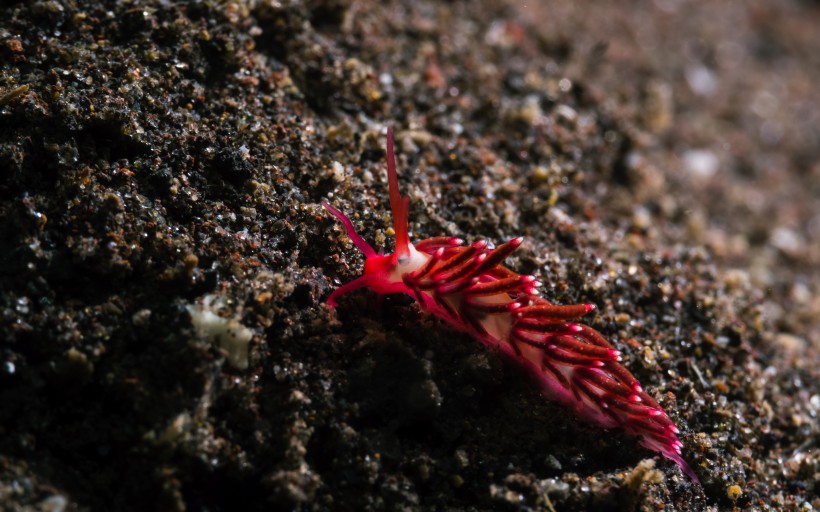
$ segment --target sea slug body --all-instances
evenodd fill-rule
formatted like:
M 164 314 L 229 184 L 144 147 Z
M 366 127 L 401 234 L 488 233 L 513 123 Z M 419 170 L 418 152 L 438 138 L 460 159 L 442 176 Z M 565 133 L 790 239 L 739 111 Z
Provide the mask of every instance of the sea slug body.
M 380 294 L 404 293 L 415 298 L 424 309 L 488 346 L 500 350 L 534 375 L 550 398 L 572 409 L 579 417 L 605 428 L 619 427 L 640 438 L 640 444 L 672 460 L 696 483 L 698 478 L 681 455 L 682 444 L 677 437 L 678 429 L 654 399 L 644 391 L 638 381 L 620 362 L 621 356 L 599 332 L 576 321 L 596 308 L 593 304 L 557 305 L 540 296 L 537 289 L 540 284 L 533 276 L 518 274 L 502 265 L 503 261 L 521 246 L 523 238 L 515 238 L 492 249 L 485 240 L 466 245 L 461 239 L 450 237 L 434 237 L 412 244 L 409 239 L 408 226 L 409 199 L 400 195 L 394 155 L 392 129 L 387 135 L 387 163 L 390 201 L 396 238 L 396 251 L 392 254 L 380 255 L 355 231 L 352 222 L 341 212 L 325 201 L 322 206 L 342 223 L 349 237 L 365 256 L 364 275 L 332 292 L 327 303 L 335 308 L 339 296 L 361 288 L 368 288 Z

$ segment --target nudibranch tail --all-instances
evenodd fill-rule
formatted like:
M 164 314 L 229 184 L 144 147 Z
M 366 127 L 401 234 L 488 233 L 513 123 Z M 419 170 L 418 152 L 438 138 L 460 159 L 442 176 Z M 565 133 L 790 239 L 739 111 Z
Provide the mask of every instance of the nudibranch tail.
M 541 382 L 553 398 L 571 408 L 581 417 L 606 428 L 619 427 L 640 438 L 640 444 L 677 463 L 682 471 L 694 481 L 699 482 L 697 476 L 681 455 L 682 443 L 676 438 L 679 431 L 667 414 L 651 396 L 645 392 L 633 375 L 621 363 L 621 352 L 615 349 L 596 331 L 588 326 L 571 321 L 595 309 L 589 304 L 562 306 L 554 305 L 537 295 L 516 299 L 520 306 L 512 308 L 511 349 Z

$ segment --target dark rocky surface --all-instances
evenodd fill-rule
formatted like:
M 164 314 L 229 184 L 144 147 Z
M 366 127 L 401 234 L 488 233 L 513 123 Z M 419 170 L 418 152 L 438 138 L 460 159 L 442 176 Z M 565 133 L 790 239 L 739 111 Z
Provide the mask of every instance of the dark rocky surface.
M 812 510 L 818 508 L 820 269 L 820 8 L 816 2 L 549 2 L 376 2 L 347 0 L 215 2 L 37 0 L 5 3 L 0 14 L 0 510 L 552 510 Z M 360 274 L 362 257 L 318 203 L 327 198 L 353 218 L 361 234 L 377 247 L 391 247 L 383 148 L 386 126 L 395 127 L 401 185 L 411 199 L 411 228 L 414 239 L 446 234 L 497 241 L 524 234 L 528 239 L 508 265 L 545 281 L 544 295 L 558 303 L 594 302 L 600 309 L 586 320 L 625 353 L 625 364 L 679 424 L 687 458 L 704 485 L 694 485 L 674 466 L 619 432 L 602 432 L 547 401 L 516 366 L 422 313 L 405 297 L 378 300 L 367 291 L 347 296 L 336 312 L 324 305 L 330 290 Z

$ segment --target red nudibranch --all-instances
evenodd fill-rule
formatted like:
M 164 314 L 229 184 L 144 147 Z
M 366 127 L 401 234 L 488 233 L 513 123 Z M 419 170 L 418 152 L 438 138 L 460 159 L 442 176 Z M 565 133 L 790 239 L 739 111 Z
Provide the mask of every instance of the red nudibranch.
M 334 308 L 340 296 L 361 288 L 368 288 L 379 294 L 403 293 L 414 297 L 423 309 L 444 320 L 457 329 L 468 333 L 487 346 L 501 351 L 532 373 L 542 384 L 548 397 L 572 409 L 579 417 L 605 428 L 619 427 L 640 438 L 640 444 L 677 463 L 685 474 L 697 483 L 697 476 L 681 455 L 682 444 L 677 437 L 678 429 L 654 399 L 645 392 L 637 380 L 620 362 L 621 356 L 600 333 L 576 320 L 596 309 L 593 304 L 557 305 L 540 296 L 537 289 L 540 284 L 534 276 L 517 274 L 501 264 L 522 244 L 522 238 L 514 238 L 491 250 L 485 240 L 466 245 L 462 240 L 452 237 L 434 237 L 412 244 L 409 239 L 408 226 L 409 198 L 400 196 L 394 155 L 392 129 L 387 130 L 387 159 L 389 194 L 396 240 L 395 253 L 386 255 L 378 254 L 354 229 L 352 222 L 341 212 L 325 201 L 322 206 L 342 223 L 349 237 L 365 256 L 364 275 L 336 289 L 329 297 L 328 304 Z

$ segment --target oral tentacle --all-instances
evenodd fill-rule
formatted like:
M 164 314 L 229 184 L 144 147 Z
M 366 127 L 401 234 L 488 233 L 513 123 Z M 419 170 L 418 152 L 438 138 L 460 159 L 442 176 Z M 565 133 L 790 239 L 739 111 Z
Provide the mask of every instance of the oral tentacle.
M 348 236 L 354 243 L 359 250 L 363 253 L 366 258 L 369 258 L 376 255 L 375 250 L 356 232 L 351 220 L 340 211 L 324 200 L 321 205 L 338 220 L 341 222 Z

